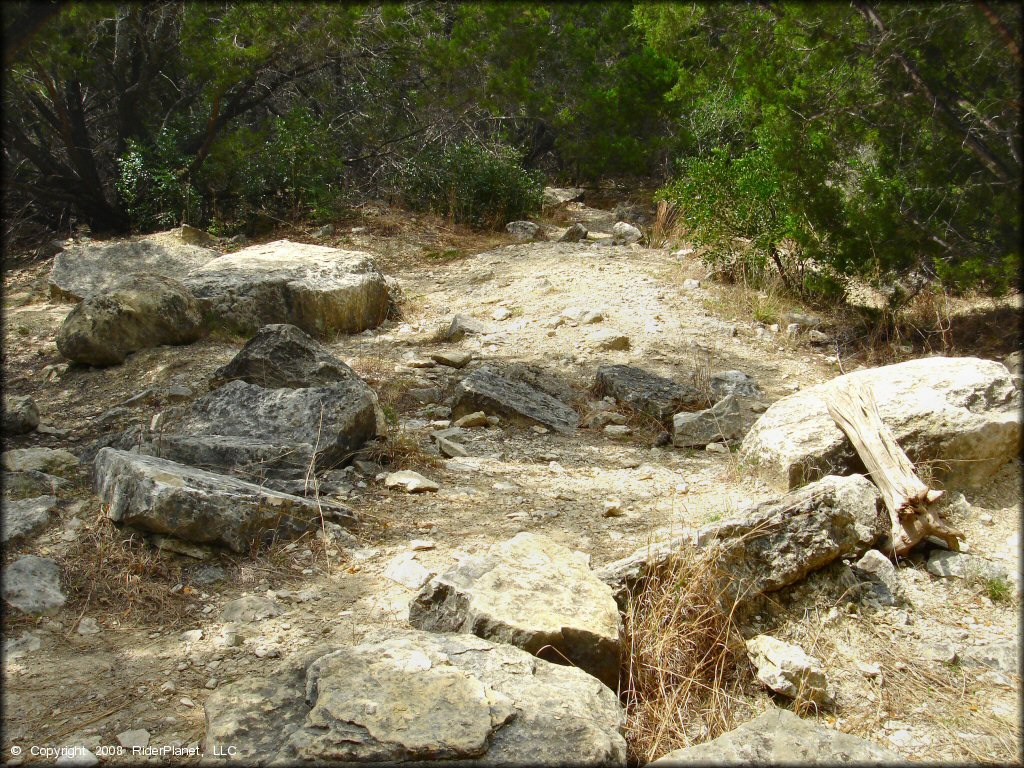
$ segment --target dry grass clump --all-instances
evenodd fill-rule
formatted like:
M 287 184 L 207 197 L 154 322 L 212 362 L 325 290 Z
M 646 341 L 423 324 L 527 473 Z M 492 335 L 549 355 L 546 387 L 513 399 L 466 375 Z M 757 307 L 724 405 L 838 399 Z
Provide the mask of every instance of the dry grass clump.
M 680 210 L 675 204 L 661 199 L 657 204 L 656 212 L 649 236 L 649 243 L 651 248 L 661 248 L 680 240 L 685 229 L 680 216 Z
M 194 605 L 188 592 L 171 593 L 170 589 L 181 581 L 181 567 L 172 557 L 149 546 L 138 532 L 127 533 L 117 528 L 106 516 L 101 514 L 81 527 L 78 539 L 56 559 L 61 567 L 70 605 L 80 616 L 98 609 L 125 622 L 141 626 L 173 626 L 186 621 Z
M 631 759 L 643 764 L 670 751 L 713 739 L 747 719 L 751 711 L 740 696 L 751 677 L 742 638 L 734 618 L 736 604 L 723 594 L 727 581 L 712 562 L 696 553 L 682 552 L 631 590 L 625 616 L 626 655 L 621 679 L 621 693 L 627 712 L 626 735 Z

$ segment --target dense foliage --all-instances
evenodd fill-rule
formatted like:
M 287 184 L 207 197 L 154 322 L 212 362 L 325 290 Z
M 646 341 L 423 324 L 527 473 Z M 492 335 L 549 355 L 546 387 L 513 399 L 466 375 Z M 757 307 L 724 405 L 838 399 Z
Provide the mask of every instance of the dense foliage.
M 952 287 L 1004 288 L 1019 263 L 1021 6 L 998 2 L 870 3 L 843 3 L 366 3 L 4 3 L 5 50 L 3 140 L 7 235 L 31 221 L 65 231 L 76 221 L 100 231 L 152 230 L 184 221 L 227 233 L 266 218 L 328 221 L 362 198 L 386 196 L 478 227 L 492 227 L 535 210 L 540 176 L 575 184 L 614 177 L 653 180 L 678 210 L 688 237 L 704 245 L 710 259 L 778 269 L 793 288 L 820 292 L 834 283 L 829 276 L 856 272 L 881 281 L 914 272 L 939 278 Z

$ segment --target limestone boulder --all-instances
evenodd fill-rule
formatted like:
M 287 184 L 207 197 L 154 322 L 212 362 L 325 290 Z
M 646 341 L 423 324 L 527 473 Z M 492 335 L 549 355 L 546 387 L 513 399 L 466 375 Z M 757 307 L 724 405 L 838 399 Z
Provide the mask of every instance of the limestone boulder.
M 582 188 L 571 187 L 567 188 L 545 187 L 543 190 L 543 205 L 548 208 L 552 208 L 564 205 L 571 202 L 582 202 L 586 191 Z
M 569 433 L 576 429 L 579 419 L 578 414 L 567 404 L 521 381 L 510 380 L 491 367 L 483 366 L 458 382 L 452 413 L 453 420 L 478 411 L 503 416 L 513 422 L 529 425 L 540 424 L 562 433 Z
M 234 747 L 233 759 L 248 765 L 411 763 L 421 765 L 432 762 L 492 765 L 563 765 L 569 755 L 574 765 L 625 766 L 626 760 L 622 710 L 613 692 L 583 671 L 537 659 L 521 650 L 470 636 L 385 629 L 371 640 L 315 656 L 295 670 L 262 679 L 251 678 L 219 687 L 206 700 L 205 760 L 227 760 L 227 747 Z
M 748 423 L 742 414 L 736 395 L 728 395 L 716 403 L 713 407 L 695 412 L 681 412 L 674 415 L 672 419 L 673 428 L 672 437 L 673 444 L 678 447 L 690 447 L 703 446 L 713 442 L 731 442 L 743 437 Z
M 695 547 L 705 551 L 728 580 L 727 592 L 743 601 L 790 585 L 839 558 L 864 552 L 887 532 L 889 523 L 880 495 L 874 485 L 860 474 L 846 477 L 829 476 L 777 499 L 765 502 L 734 518 L 709 524 L 696 531 L 685 531 L 606 566 L 598 571 L 599 578 L 612 587 L 617 600 L 622 603 L 630 589 L 644 577 L 662 567 L 683 547 Z
M 155 457 L 104 448 L 97 454 L 93 474 L 96 494 L 107 507 L 109 519 L 149 532 L 173 536 L 194 543 L 223 545 L 236 552 L 246 552 L 254 542 L 270 536 L 285 538 L 317 530 L 323 519 L 350 527 L 356 524 L 356 517 L 349 509 L 323 500 L 319 502 L 277 492 L 227 476 L 216 474 Z
M 360 378 L 354 376 L 329 386 L 269 389 L 240 380 L 232 381 L 195 401 L 181 419 L 168 425 L 168 433 L 197 437 L 218 435 L 241 438 L 278 447 L 304 445 L 315 459 L 317 467 L 324 468 L 344 463 L 370 439 L 378 434 L 378 404 L 375 394 Z M 301 450 L 294 454 L 284 454 L 283 460 L 293 463 L 303 457 Z M 217 465 L 227 467 L 234 459 L 229 456 Z
M 618 221 L 613 225 L 612 230 L 613 242 L 620 244 L 630 244 L 635 243 L 641 240 L 643 236 L 642 231 L 632 224 L 622 221 Z
M 566 229 L 558 241 L 565 243 L 575 243 L 587 240 L 589 232 L 586 227 L 582 223 L 576 222 Z
M 540 225 L 529 221 L 522 220 L 510 222 L 506 225 L 506 230 L 513 238 L 519 242 L 525 242 L 546 239 L 543 230 Z
M 67 316 L 57 332 L 56 345 L 61 354 L 70 361 L 101 367 L 120 364 L 132 352 L 162 345 L 182 345 L 194 342 L 204 334 L 202 313 L 196 300 L 181 283 L 172 278 L 158 275 L 136 273 L 127 276 L 106 290 L 95 293 L 78 304 Z
M 5 396 L 3 400 L 3 434 L 8 435 L 17 435 L 29 433 L 38 427 L 40 421 L 38 408 L 32 397 L 22 396 Z
M 485 556 L 464 560 L 457 568 L 431 580 L 410 605 L 409 620 L 414 627 L 439 632 L 466 632 L 497 642 L 512 644 L 550 661 L 571 663 L 615 688 L 618 682 L 620 647 L 619 613 L 610 588 L 589 569 L 589 555 L 568 549 L 541 535 L 525 532 L 490 549 Z
M 908 763 L 900 755 L 865 739 L 829 728 L 812 719 L 802 719 L 788 709 L 772 708 L 758 717 L 711 741 L 668 753 L 649 764 L 657 767 L 728 765 L 736 766 L 763 765 L 853 765 L 882 767 Z
M 829 706 L 833 703 L 825 673 L 819 660 L 810 656 L 800 647 L 769 635 L 762 634 L 745 641 L 748 657 L 755 669 L 758 680 L 775 692 L 804 703 L 808 702 L 823 706 Z
M 973 358 L 930 357 L 851 373 L 783 398 L 768 408 L 743 440 L 741 454 L 744 460 L 757 466 L 764 477 L 792 488 L 831 473 L 863 472 L 863 466 L 847 438 L 828 415 L 824 394 L 847 381 L 863 383 L 872 389 L 882 419 L 913 463 L 928 462 L 934 475 L 949 485 L 980 483 L 1003 464 L 1019 454 L 1021 442 L 1021 396 L 1005 367 L 998 362 Z
M 78 245 L 64 250 L 56 255 L 50 274 L 49 283 L 51 294 L 56 299 L 78 301 L 112 290 L 126 273 L 132 273 L 179 279 L 190 271 L 206 264 L 219 256 L 216 251 L 186 243 L 169 233 L 162 233 L 145 238 Z
M 386 279 L 368 253 L 280 240 L 245 248 L 233 254 L 221 257 L 191 271 L 183 280 L 213 324 L 249 335 L 267 324 L 289 323 L 320 339 L 343 333 L 356 333 L 379 325 L 388 314 L 389 293 Z
M 0 467 L 9 472 L 37 472 L 65 478 L 74 474 L 79 464 L 79 459 L 72 453 L 64 449 L 55 449 L 40 447 L 5 450 L 0 456 Z
M 669 422 L 674 414 L 688 407 L 708 405 L 706 398 L 693 386 L 671 380 L 637 367 L 624 365 L 600 366 L 596 372 L 594 387 L 596 393 L 612 397 L 619 402 L 645 413 L 662 422 Z

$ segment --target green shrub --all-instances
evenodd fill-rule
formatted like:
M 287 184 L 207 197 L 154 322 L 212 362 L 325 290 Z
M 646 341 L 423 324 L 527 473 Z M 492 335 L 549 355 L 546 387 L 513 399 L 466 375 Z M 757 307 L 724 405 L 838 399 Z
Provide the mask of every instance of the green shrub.
M 514 148 L 501 145 L 486 145 L 465 141 L 438 151 L 428 152 L 410 163 L 398 181 L 407 205 L 414 210 L 428 211 L 449 218 L 454 222 L 484 229 L 496 229 L 513 220 L 523 219 L 541 209 L 543 183 L 541 175 L 522 168 L 520 153 Z
M 146 146 L 130 138 L 126 143 L 126 150 L 117 160 L 118 176 L 116 184 L 117 191 L 134 227 L 144 231 L 174 227 L 182 223 L 201 224 L 201 196 L 187 177 L 188 159 L 176 149 L 176 137 L 170 131 L 164 131 L 157 138 L 155 146 Z

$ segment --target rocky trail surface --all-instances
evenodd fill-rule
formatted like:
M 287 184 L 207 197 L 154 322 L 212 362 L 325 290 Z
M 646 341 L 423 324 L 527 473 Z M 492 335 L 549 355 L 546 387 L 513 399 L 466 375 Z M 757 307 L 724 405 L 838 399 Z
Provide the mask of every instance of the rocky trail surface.
M 797 322 L 793 332 L 718 312 L 736 294 L 709 281 L 693 255 L 634 244 L 611 213 L 572 203 L 542 241 L 525 232 L 467 244 L 440 229 L 392 230 L 372 216 L 349 232 L 305 238 L 344 252 L 345 274 L 321 268 L 295 277 L 305 258 L 330 261 L 332 253 L 261 245 L 264 254 L 288 250 L 288 264 L 268 263 L 258 281 L 238 266 L 244 258 L 187 252 L 204 276 L 230 272 L 230 285 L 203 296 L 203 311 L 222 319 L 198 341 L 159 334 L 120 348 L 108 368 L 69 364 L 56 347 L 73 288 L 50 291 L 49 263 L 30 263 L 5 271 L 5 397 L 31 397 L 35 407 L 10 401 L 4 421 L 4 762 L 39 762 L 30 746 L 86 748 L 104 764 L 191 763 L 233 746 L 246 761 L 472 760 L 625 763 L 624 715 L 614 691 L 622 623 L 613 599 L 625 558 L 660 541 L 730 542 L 750 531 L 730 520 L 801 520 L 770 552 L 745 549 L 736 566 L 773 595 L 752 612 L 744 634 L 780 637 L 819 660 L 829 684 L 807 740 L 791 746 L 768 713 L 744 728 L 774 734 L 785 760 L 836 747 L 872 759 L 1007 761 L 1019 756 L 1019 380 L 997 362 L 976 381 L 939 379 L 934 397 L 958 413 L 960 434 L 984 421 L 982 437 L 962 449 L 989 462 L 949 492 L 948 518 L 965 534 L 965 555 L 928 550 L 898 563 L 872 564 L 876 502 L 870 485 L 861 517 L 839 491 L 826 520 L 817 501 L 774 504 L 789 487 L 750 458 L 770 450 L 754 423 L 785 424 L 786 408 L 772 404 L 859 367 Z M 766 682 L 748 701 L 751 720 L 789 701 Z M 261 545 L 252 538 L 269 508 L 286 510 L 291 523 Z M 318 323 L 318 313 L 357 305 L 358 323 Z M 557 242 L 573 220 L 590 230 L 580 242 Z M 402 701 L 402 723 L 388 706 Z

